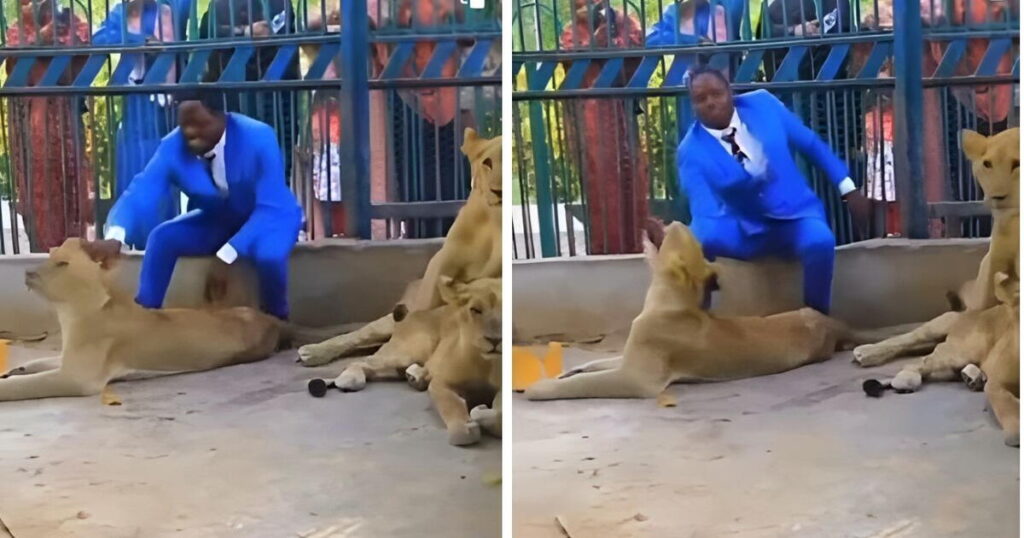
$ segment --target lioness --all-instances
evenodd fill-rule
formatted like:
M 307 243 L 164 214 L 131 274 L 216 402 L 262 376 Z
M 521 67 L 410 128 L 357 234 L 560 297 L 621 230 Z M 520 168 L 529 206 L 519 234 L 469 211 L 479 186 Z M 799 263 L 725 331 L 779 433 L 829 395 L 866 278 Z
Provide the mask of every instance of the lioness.
M 309 390 L 315 396 L 323 396 L 327 388 L 335 387 L 345 392 L 363 390 L 368 380 L 400 379 L 404 376 L 415 389 L 428 391 L 449 432 L 449 442 L 454 445 L 467 445 L 479 441 L 481 428 L 496 436 L 501 434 L 500 396 L 501 378 L 501 279 L 478 279 L 468 283 L 460 283 L 448 277 L 441 277 L 438 292 L 445 304 L 432 310 L 409 313 L 400 305 L 395 312 L 395 329 L 393 338 L 368 359 L 353 362 L 332 382 L 316 379 L 310 381 Z M 477 404 L 471 412 L 466 403 Z
M 462 150 L 470 162 L 472 174 L 472 189 L 465 204 L 460 210 L 440 249 L 430 260 L 422 279 L 410 285 L 401 301 L 412 312 L 430 310 L 443 304 L 437 292 L 440 277 L 448 277 L 465 283 L 481 278 L 497 278 L 501 277 L 502 241 L 501 233 L 502 169 L 501 137 L 486 139 L 480 138 L 473 129 L 466 129 Z M 390 313 L 352 333 L 341 335 L 321 343 L 303 346 L 299 350 L 299 360 L 306 366 L 321 366 L 371 344 L 381 344 L 391 338 L 394 327 L 394 318 Z
M 652 280 L 641 312 L 632 324 L 622 357 L 595 361 L 567 372 L 558 379 L 543 380 L 527 388 L 524 395 L 531 400 L 571 398 L 654 398 L 674 381 L 715 381 L 736 379 L 783 372 L 803 365 L 828 359 L 840 345 L 876 340 L 873 334 L 852 331 L 842 323 L 809 308 L 763 317 L 720 318 L 702 309 L 705 288 L 715 278 L 715 268 L 704 257 L 701 245 L 685 225 L 675 221 L 667 227 L 660 249 L 645 236 L 644 243 L 645 255 L 652 272 Z
M 0 401 L 99 394 L 111 380 L 135 372 L 189 372 L 260 360 L 270 356 L 284 338 L 311 339 L 321 335 L 316 331 L 307 332 L 254 309 L 243 307 L 224 309 L 143 309 L 129 296 L 112 285 L 116 259 L 94 260 L 82 249 L 82 240 L 72 237 L 50 252 L 48 259 L 35 269 L 26 272 L 25 283 L 32 290 L 50 301 L 57 311 L 62 333 L 62 352 L 60 356 L 33 361 L 12 370 L 0 378 Z
M 1019 277 L 1000 272 L 995 275 L 994 292 L 1001 304 L 985 310 L 964 312 L 950 328 L 944 342 L 937 345 L 929 355 L 904 368 L 890 381 L 883 383 L 876 380 L 867 380 L 863 386 L 870 396 L 878 396 L 884 388 L 891 388 L 902 393 L 916 391 L 924 381 L 946 381 L 962 378 L 971 389 L 978 390 L 984 388 L 991 407 L 1004 432 L 1004 440 L 1007 445 L 1019 447 Z
M 968 129 L 962 132 L 964 153 L 972 163 L 972 170 L 984 193 L 984 202 L 992 211 L 993 227 L 989 250 L 981 263 L 977 278 L 967 283 L 962 289 L 960 298 L 967 311 L 981 311 L 998 304 L 995 294 L 994 275 L 1000 272 L 1019 276 L 1019 129 L 1013 128 L 988 138 Z M 945 313 L 922 325 L 913 331 L 877 343 L 860 346 L 854 350 L 854 360 L 863 367 L 880 365 L 902 356 L 929 352 L 943 340 L 964 313 L 958 310 Z

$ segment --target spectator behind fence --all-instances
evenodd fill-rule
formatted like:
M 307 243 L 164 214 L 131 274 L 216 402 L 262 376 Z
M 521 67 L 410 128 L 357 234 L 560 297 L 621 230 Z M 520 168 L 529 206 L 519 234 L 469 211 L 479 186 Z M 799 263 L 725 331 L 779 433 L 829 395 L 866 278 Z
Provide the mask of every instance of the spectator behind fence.
M 727 0 L 713 7 L 708 0 L 688 0 L 670 5 L 663 13 L 660 19 L 648 32 L 646 39 L 646 47 L 691 46 L 701 44 L 720 43 L 740 39 L 740 26 L 744 11 L 743 0 Z M 692 107 L 688 97 L 682 97 L 677 100 L 677 125 L 680 138 L 684 135 L 694 120 Z M 730 66 L 726 55 L 712 56 L 711 65 L 721 70 L 726 77 L 730 78 Z M 695 55 L 677 55 L 672 62 L 686 62 L 679 68 L 686 69 L 698 62 Z
M 313 92 L 309 111 L 308 134 L 300 142 L 298 150 L 302 163 L 294 166 L 294 171 L 308 170 L 308 177 L 312 179 L 313 196 L 311 225 L 316 236 L 322 237 L 345 236 L 347 231 L 341 189 L 340 142 L 341 138 L 340 91 L 332 89 L 318 89 Z M 326 22 L 320 10 L 310 10 L 306 26 L 311 31 L 340 32 L 341 16 L 339 0 L 325 4 Z M 307 63 L 312 64 L 320 50 L 320 45 L 302 45 L 302 51 Z M 327 67 L 324 78 L 339 78 L 340 67 L 338 56 Z M 300 181 L 293 184 L 304 184 Z
M 863 229 L 870 215 L 869 204 L 850 178 L 846 166 L 822 140 L 776 98 L 764 89 L 733 97 L 729 83 L 719 71 L 699 66 L 690 73 L 688 83 L 698 121 L 692 126 L 679 147 L 677 156 L 681 189 L 687 193 L 693 218 L 691 226 L 709 260 L 721 256 L 746 260 L 764 257 L 779 257 L 799 260 L 803 267 L 805 304 L 827 314 L 830 307 L 835 238 L 828 224 L 822 204 L 793 160 L 791 146 L 823 171 L 847 201 L 855 223 Z
M 81 117 L 82 97 L 57 97 L 33 96 L 10 98 L 8 126 L 9 154 L 12 164 L 18 211 L 24 219 L 31 250 L 42 253 L 61 245 L 68 236 L 84 236 L 93 220 L 91 204 L 93 176 L 89 161 L 83 151 L 85 140 Z M 20 18 L 7 29 L 6 39 L 8 47 L 39 46 L 74 47 L 88 45 L 89 26 L 60 3 L 52 0 L 20 0 Z M 50 58 L 41 57 L 32 65 L 27 82 L 28 87 L 37 84 L 50 66 Z M 84 65 L 84 57 L 75 57 L 58 82 L 62 85 L 69 85 Z M 12 60 L 6 63 L 7 75 L 11 74 L 17 62 Z
M 581 176 L 589 221 L 588 254 L 609 254 L 632 253 L 641 251 L 640 231 L 648 215 L 648 163 L 639 139 L 636 112 L 639 103 L 633 99 L 585 99 L 567 101 L 564 106 L 566 135 L 569 155 L 582 155 Z M 636 48 L 643 46 L 640 22 L 631 15 L 627 17 L 621 10 L 607 9 L 599 2 L 588 0 L 575 0 L 574 18 L 561 35 L 561 45 L 565 50 L 600 48 Z M 590 87 L 601 72 L 603 62 L 594 61 L 589 64 L 581 86 Z M 626 65 L 616 85 L 625 85 L 637 65 L 633 62 Z
M 205 39 L 211 38 L 234 39 L 246 37 L 259 38 L 295 33 L 295 19 L 294 10 L 289 0 L 213 0 L 200 22 L 200 38 Z M 226 93 L 226 110 L 250 116 L 274 127 L 281 147 L 290 149 L 284 153 L 286 177 L 291 177 L 292 153 L 295 132 L 297 127 L 292 109 L 294 91 L 245 91 Z M 280 47 L 257 47 L 245 67 L 245 80 L 261 81 L 274 59 Z M 206 79 L 215 81 L 220 78 L 233 53 L 234 49 L 214 52 L 211 56 Z M 281 76 L 281 80 L 295 80 L 300 79 L 298 57 L 294 55 Z
M 278 318 L 287 319 L 289 314 L 287 291 L 289 255 L 297 240 L 302 220 L 302 210 L 286 184 L 281 151 L 273 127 L 240 114 L 223 112 L 223 96 L 212 92 L 189 92 L 179 96 L 177 128 L 163 140 L 152 159 L 110 211 L 104 240 L 86 245 L 97 259 L 115 256 L 127 236 L 140 225 L 140 219 L 174 186 L 189 196 L 190 212 L 158 226 L 148 238 L 136 301 L 145 308 L 161 308 L 177 261 L 180 257 L 214 255 L 230 265 L 239 257 L 251 261 L 259 277 L 262 309 Z
M 393 158 L 394 174 L 400 199 L 407 202 L 457 200 L 467 195 L 470 183 L 469 164 L 460 151 L 462 133 L 466 127 L 476 127 L 473 117 L 460 101 L 458 87 L 437 87 L 388 91 L 392 136 L 389 151 Z M 419 32 L 427 32 L 465 21 L 461 2 L 438 2 L 434 0 L 368 0 L 368 10 L 372 27 L 383 29 L 416 27 Z M 445 235 L 453 222 L 454 218 L 418 218 L 403 220 L 406 236 L 412 238 L 439 237 Z M 416 41 L 411 57 L 398 77 L 415 78 L 422 74 L 435 53 L 437 41 Z M 456 51 L 444 61 L 440 73 L 441 77 L 456 77 L 466 43 L 460 43 Z M 394 45 L 379 42 L 374 44 L 373 69 L 379 74 L 386 65 Z
M 128 188 L 131 181 L 146 166 L 164 137 L 172 128 L 172 106 L 168 95 L 130 94 L 123 97 L 122 113 L 116 136 L 114 194 L 116 199 Z M 184 25 L 174 23 L 177 14 L 188 9 L 187 1 L 176 0 L 172 3 L 165 0 L 130 0 L 123 3 L 115 5 L 93 36 L 93 43 L 99 45 L 141 45 L 154 42 L 170 43 L 184 38 Z M 176 216 L 179 212 L 180 204 L 177 192 L 168 192 L 150 211 L 139 217 L 139 226 L 125 240 L 126 244 L 137 249 L 144 249 L 150 232 L 159 224 Z M 140 54 L 129 58 L 137 62 L 129 77 L 129 84 L 141 85 L 156 56 Z M 163 80 L 154 82 L 174 83 L 176 79 L 176 67 L 172 66 Z

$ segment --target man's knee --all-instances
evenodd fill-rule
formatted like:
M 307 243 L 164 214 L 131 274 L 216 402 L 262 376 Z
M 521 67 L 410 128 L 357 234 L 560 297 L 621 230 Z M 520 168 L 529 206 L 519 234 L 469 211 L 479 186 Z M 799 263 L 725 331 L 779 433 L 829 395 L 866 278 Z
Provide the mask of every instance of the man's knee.
M 835 237 L 830 228 L 823 222 L 816 222 L 805 225 L 801 229 L 797 241 L 797 254 L 802 257 L 808 256 L 833 255 L 836 244 Z

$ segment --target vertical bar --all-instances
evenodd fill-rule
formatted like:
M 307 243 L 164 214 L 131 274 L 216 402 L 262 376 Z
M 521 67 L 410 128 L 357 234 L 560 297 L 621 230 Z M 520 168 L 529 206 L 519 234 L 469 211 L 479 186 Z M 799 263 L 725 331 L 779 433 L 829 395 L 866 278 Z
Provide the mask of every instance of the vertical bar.
M 902 226 L 905 236 L 914 239 L 928 237 L 927 209 L 924 197 L 922 148 L 923 140 L 923 106 L 922 65 L 923 46 L 922 29 L 918 3 L 911 0 L 894 0 L 894 74 L 896 81 L 894 116 L 895 169 L 901 205 Z
M 347 228 L 360 238 L 367 239 L 371 237 L 370 203 L 369 104 L 368 58 L 369 24 L 367 0 L 342 0 L 342 30 L 338 38 L 341 43 L 341 80 L 342 162 L 350 163 L 351 174 L 348 181 L 342 181 L 343 200 L 345 205 Z

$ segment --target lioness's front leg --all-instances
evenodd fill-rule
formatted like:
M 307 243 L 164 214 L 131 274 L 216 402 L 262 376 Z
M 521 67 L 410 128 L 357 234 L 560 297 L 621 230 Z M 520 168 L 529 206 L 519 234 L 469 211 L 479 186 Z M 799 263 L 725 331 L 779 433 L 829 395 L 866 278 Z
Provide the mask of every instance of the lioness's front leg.
M 338 389 L 344 392 L 352 392 L 362 390 L 365 386 L 368 380 L 401 379 L 405 375 L 405 371 L 414 361 L 405 355 L 377 354 L 364 361 L 357 361 L 351 364 L 335 379 L 334 384 Z
M 388 315 L 370 323 L 351 333 L 338 336 L 317 344 L 311 344 L 300 347 L 298 351 L 300 361 L 304 366 L 312 367 L 325 365 L 335 360 L 367 346 L 385 343 L 390 337 L 394 329 L 394 319 L 392 315 Z
M 0 380 L 11 376 L 37 373 L 60 368 L 61 364 L 61 356 L 51 357 L 33 360 L 23 365 L 16 367 L 1 375 Z
M 993 412 L 1003 431 L 1005 445 L 1019 447 L 1019 398 L 1000 382 L 990 379 L 985 386 L 985 392 Z
M 946 312 L 908 333 L 890 338 L 878 343 L 857 346 L 853 351 L 854 361 L 863 367 L 877 366 L 891 361 L 901 356 L 929 350 L 944 339 L 948 334 L 952 326 L 959 320 L 963 313 L 959 312 Z
M 485 405 L 479 405 L 470 411 L 470 418 L 477 423 L 488 433 L 496 437 L 500 438 L 502 434 L 502 419 L 501 390 L 495 396 L 490 409 Z
M 579 366 L 566 371 L 559 375 L 558 378 L 561 379 L 582 373 L 602 371 L 616 368 L 620 366 L 622 362 L 622 357 L 612 357 L 614 358 L 599 359 L 591 361 Z
M 932 353 L 916 362 L 903 368 L 890 382 L 893 389 L 900 393 L 914 392 L 922 385 L 923 381 L 951 381 L 956 379 L 960 372 L 970 361 L 962 351 L 946 341 L 938 345 Z
M 470 419 L 466 403 L 462 397 L 441 381 L 435 380 L 429 384 L 428 392 L 438 412 L 446 426 L 450 444 L 458 446 L 470 445 L 479 442 L 481 435 L 480 425 Z
M 10 401 L 54 397 L 86 396 L 99 394 L 106 382 L 102 380 L 82 380 L 73 378 L 60 368 L 37 373 L 10 377 L 0 380 L 0 401 Z

